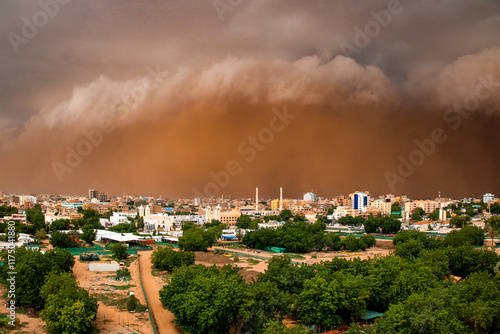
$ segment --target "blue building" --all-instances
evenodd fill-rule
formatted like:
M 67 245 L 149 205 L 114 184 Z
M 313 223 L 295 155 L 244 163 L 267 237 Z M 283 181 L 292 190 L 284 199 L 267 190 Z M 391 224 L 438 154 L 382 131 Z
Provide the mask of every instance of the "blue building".
M 365 192 L 357 191 L 355 193 L 351 194 L 350 193 L 351 203 L 351 208 L 355 210 L 358 210 L 358 212 L 365 212 L 368 206 L 369 208 L 370 204 L 370 196 L 369 192 Z

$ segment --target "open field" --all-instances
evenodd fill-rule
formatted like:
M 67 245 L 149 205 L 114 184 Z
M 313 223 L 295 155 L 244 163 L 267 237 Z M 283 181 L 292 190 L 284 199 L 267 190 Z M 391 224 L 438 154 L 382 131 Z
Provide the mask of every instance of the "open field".
M 76 262 L 73 271 L 74 275 L 81 286 L 89 291 L 92 295 L 98 299 L 99 307 L 97 315 L 97 328 L 103 334 L 107 333 L 111 334 L 122 333 L 134 333 L 150 334 L 154 333 L 147 312 L 137 313 L 131 313 L 126 310 L 125 302 L 131 290 L 142 304 L 145 305 L 145 299 L 139 281 L 139 273 L 137 260 L 132 261 L 128 268 L 131 274 L 131 281 L 118 281 L 114 279 L 115 273 L 111 272 L 90 272 L 87 268 L 87 263 L 81 262 L 75 257 Z

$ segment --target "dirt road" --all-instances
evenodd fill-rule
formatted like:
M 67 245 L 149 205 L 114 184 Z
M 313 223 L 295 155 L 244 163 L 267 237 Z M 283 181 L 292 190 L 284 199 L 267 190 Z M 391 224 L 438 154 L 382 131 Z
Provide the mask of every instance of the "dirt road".
M 138 253 L 140 265 L 140 273 L 149 304 L 149 308 L 153 315 L 157 325 L 158 333 L 176 333 L 183 334 L 182 330 L 176 327 L 173 321 L 175 318 L 173 314 L 163 308 L 159 298 L 159 292 L 164 284 L 161 279 L 152 275 L 152 266 L 150 261 L 150 257 L 153 251 L 143 251 Z

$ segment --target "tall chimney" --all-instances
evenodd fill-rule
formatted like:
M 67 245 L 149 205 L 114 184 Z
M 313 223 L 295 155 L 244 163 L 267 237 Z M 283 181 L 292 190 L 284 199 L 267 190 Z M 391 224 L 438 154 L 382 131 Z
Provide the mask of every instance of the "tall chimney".
M 281 186 L 280 188 L 280 211 L 282 211 L 283 205 L 283 191 Z
M 258 211 L 258 203 L 259 199 L 258 192 L 258 187 L 256 187 L 256 195 L 255 206 L 255 210 Z

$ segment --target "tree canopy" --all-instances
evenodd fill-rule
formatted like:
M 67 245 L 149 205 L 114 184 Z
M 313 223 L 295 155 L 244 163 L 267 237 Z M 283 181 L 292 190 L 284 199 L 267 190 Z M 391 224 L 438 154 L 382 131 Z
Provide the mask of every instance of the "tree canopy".
M 176 251 L 171 248 L 173 247 L 159 247 L 152 253 L 151 257 L 151 261 L 154 268 L 163 271 L 167 271 L 172 272 L 176 268 L 192 265 L 195 263 L 195 253 L 191 252 Z

